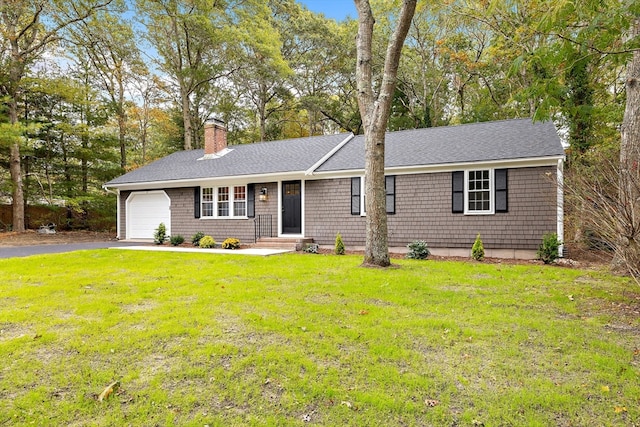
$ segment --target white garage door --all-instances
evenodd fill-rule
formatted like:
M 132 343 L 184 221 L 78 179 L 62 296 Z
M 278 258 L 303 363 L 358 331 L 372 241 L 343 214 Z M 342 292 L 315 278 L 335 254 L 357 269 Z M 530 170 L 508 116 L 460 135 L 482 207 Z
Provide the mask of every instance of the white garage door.
M 148 192 L 132 192 L 127 199 L 126 207 L 127 211 L 127 220 L 126 231 L 127 239 L 153 239 L 154 233 L 160 223 L 165 223 L 168 237 L 171 233 L 171 224 L 170 199 L 164 191 L 150 191 Z

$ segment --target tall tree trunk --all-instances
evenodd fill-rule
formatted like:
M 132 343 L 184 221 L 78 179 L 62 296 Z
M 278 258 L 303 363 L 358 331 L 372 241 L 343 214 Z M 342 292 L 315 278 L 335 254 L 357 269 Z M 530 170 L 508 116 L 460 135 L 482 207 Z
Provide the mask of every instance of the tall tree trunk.
M 387 224 L 384 169 L 385 165 L 385 134 L 396 85 L 397 72 L 402 48 L 416 8 L 417 0 L 404 0 L 397 21 L 397 26 L 388 44 L 385 59 L 384 70 L 377 97 L 374 93 L 373 72 L 372 63 L 373 56 L 372 47 L 375 20 L 368 0 L 354 0 L 358 14 L 357 56 L 356 71 L 358 105 L 362 119 L 365 138 L 365 188 L 366 210 L 366 233 L 365 252 L 363 264 L 384 267 L 391 265 L 388 250 L 388 231 Z
M 22 178 L 20 149 L 18 143 L 12 143 L 10 151 L 10 174 L 13 186 L 12 196 L 13 200 L 12 211 L 13 215 L 12 230 L 18 232 L 25 232 L 25 218 L 24 199 Z
M 636 278 L 640 272 L 640 233 L 638 229 L 640 218 L 640 86 L 640 50 L 635 50 L 627 66 L 626 89 L 626 106 L 621 131 L 620 162 L 620 206 L 626 207 L 626 215 L 621 215 L 621 240 L 618 252 L 627 269 Z M 633 22 L 631 30 L 631 38 L 637 37 L 640 33 L 640 16 L 636 16 Z
M 23 189 L 21 159 L 19 142 L 13 142 L 10 147 L 10 175 L 12 183 L 12 213 L 13 217 L 12 224 L 12 230 L 16 232 L 25 232 L 25 202 Z M 9 113 L 10 123 L 14 126 L 18 126 L 18 108 L 16 98 L 17 94 L 17 90 L 12 90 L 9 102 Z
M 118 83 L 119 88 L 118 97 L 118 117 L 119 137 L 120 151 L 121 163 L 121 167 L 123 170 L 126 169 L 127 163 L 126 146 L 127 118 L 125 105 L 124 92 L 125 91 L 123 77 L 122 79 L 122 74 L 119 74 Z
M 193 132 L 191 114 L 190 101 L 188 92 L 183 88 L 181 83 L 180 93 L 182 105 L 182 109 L 184 130 L 184 150 L 189 150 L 193 149 Z

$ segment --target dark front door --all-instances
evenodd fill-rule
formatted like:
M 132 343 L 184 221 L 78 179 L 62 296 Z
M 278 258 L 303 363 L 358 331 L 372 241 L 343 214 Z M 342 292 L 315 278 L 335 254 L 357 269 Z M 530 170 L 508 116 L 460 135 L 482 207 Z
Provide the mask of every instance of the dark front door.
M 302 230 L 301 223 L 301 181 L 288 181 L 282 183 L 282 234 L 301 234 Z

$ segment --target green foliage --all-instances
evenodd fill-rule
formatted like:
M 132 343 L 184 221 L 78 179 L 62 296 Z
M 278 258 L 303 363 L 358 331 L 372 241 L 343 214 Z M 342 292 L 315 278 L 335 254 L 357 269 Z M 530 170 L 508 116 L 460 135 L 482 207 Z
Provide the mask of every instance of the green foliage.
M 562 243 L 559 239 L 556 233 L 548 233 L 543 236 L 542 241 L 538 249 L 537 254 L 538 259 L 542 260 L 546 264 L 550 264 L 554 262 L 558 259 L 559 255 L 559 248 Z
M 340 255 L 344 255 L 345 253 L 345 247 L 340 233 L 339 232 L 336 236 L 335 241 L 335 251 L 334 249 L 335 254 Z
M 484 259 L 485 255 L 484 247 L 481 238 L 480 234 L 478 234 L 476 238 L 472 247 L 471 253 L 471 257 L 475 260 L 477 261 L 481 261 Z
M 223 249 L 239 249 L 240 247 L 240 240 L 236 238 L 228 238 L 223 241 L 223 242 L 221 246 Z
M 161 245 L 167 240 L 166 227 L 164 223 L 160 223 L 158 227 L 158 228 L 155 229 L 154 236 L 154 243 L 160 245 Z
M 199 247 L 202 248 L 212 248 L 214 247 L 216 242 L 215 241 L 212 236 L 204 235 L 199 241 Z
M 193 235 L 191 239 L 191 244 L 192 242 L 193 246 L 199 246 L 200 241 L 205 235 L 203 232 L 199 231 Z
M 173 246 L 178 246 L 182 244 L 185 240 L 183 236 L 179 235 L 174 235 L 176 236 L 171 236 L 169 240 L 170 240 L 170 244 Z
M 427 242 L 423 240 L 416 240 L 406 245 L 409 250 L 405 258 L 414 259 L 427 259 L 430 254 L 430 250 L 428 248 Z

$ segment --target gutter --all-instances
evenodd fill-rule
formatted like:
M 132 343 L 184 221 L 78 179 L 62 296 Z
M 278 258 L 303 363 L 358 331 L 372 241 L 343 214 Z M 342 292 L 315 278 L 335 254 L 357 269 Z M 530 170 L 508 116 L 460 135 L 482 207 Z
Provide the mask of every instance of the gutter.
M 346 139 L 337 145 L 313 165 L 304 172 L 305 176 L 313 175 L 315 171 L 338 151 L 356 136 L 352 132 Z

